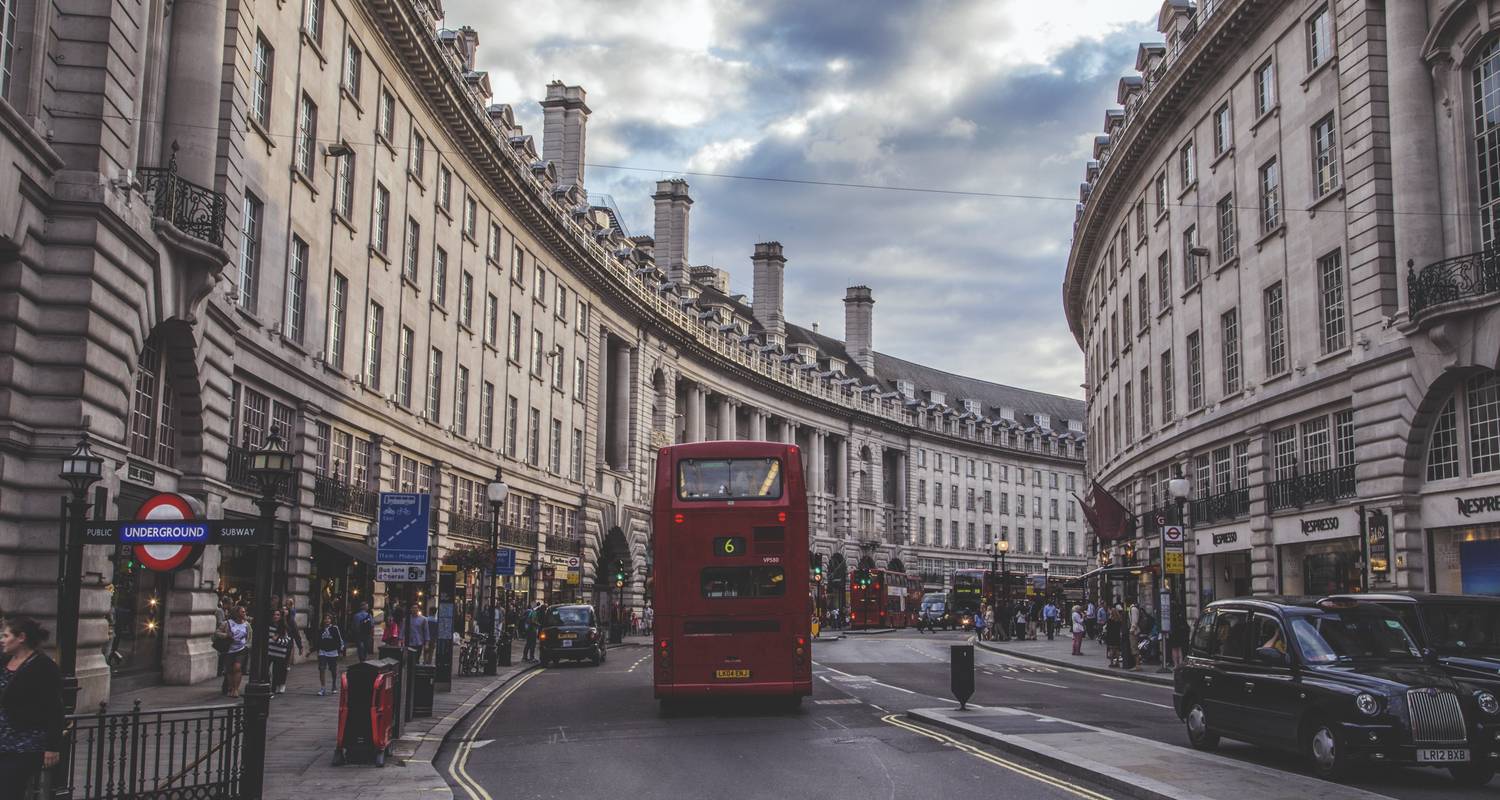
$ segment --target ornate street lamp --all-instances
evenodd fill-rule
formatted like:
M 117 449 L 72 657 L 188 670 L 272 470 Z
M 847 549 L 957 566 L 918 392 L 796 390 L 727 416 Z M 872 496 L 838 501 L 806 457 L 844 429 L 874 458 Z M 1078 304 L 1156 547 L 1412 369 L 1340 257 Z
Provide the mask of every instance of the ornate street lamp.
M 1184 538 L 1186 534 L 1186 521 L 1185 506 L 1191 494 L 1192 486 L 1190 480 L 1182 476 L 1180 467 L 1175 467 L 1176 476 L 1168 481 L 1168 492 L 1176 508 L 1176 523 L 1184 528 Z M 1161 545 L 1162 554 L 1163 577 L 1166 582 L 1170 605 L 1185 602 L 1183 588 L 1185 575 L 1176 579 L 1165 573 L 1165 544 L 1164 539 Z M 1160 616 L 1163 634 L 1170 634 L 1171 623 L 1170 606 L 1160 609 Z M 1161 639 L 1161 648 L 1162 656 L 1159 672 L 1168 671 L 1166 666 L 1168 647 L 1167 643 L 1168 635 L 1163 635 Z
M 261 796 L 264 782 L 267 724 L 272 693 L 267 655 L 272 610 L 270 600 L 276 514 L 279 504 L 277 496 L 283 485 L 296 473 L 294 457 L 286 448 L 279 429 L 273 428 L 261 447 L 251 453 L 249 471 L 259 485 L 260 495 L 256 502 L 261 528 L 256 557 L 255 603 L 250 660 L 250 675 L 245 694 L 246 737 L 245 746 L 245 768 L 242 774 L 242 791 L 245 797 L 257 798 Z
M 1008 608 L 1008 574 L 1005 563 L 1005 558 L 1009 548 L 1009 541 L 1005 539 L 997 539 L 993 546 L 992 561 L 991 602 L 995 628 L 991 633 L 1002 632 L 1006 630 L 1006 624 L 1004 618 Z M 999 562 L 1001 589 L 997 594 L 994 584 L 993 575 L 995 571 L 997 558 Z M 1002 633 L 1001 639 L 1009 639 L 1008 635 Z M 1003 606 L 1000 599 L 1003 593 Z
M 78 622 L 82 576 L 83 530 L 88 510 L 87 491 L 102 478 L 103 459 L 92 452 L 86 434 L 81 436 L 74 450 L 63 459 L 60 475 L 69 485 L 72 494 L 63 501 L 67 522 L 65 538 L 61 543 L 59 592 L 57 598 L 57 615 L 59 670 L 61 674 L 61 699 L 64 716 L 75 713 L 79 686 L 76 674 Z M 65 741 L 61 749 L 55 771 L 53 797 L 65 798 L 71 795 L 71 742 Z M 64 736 L 72 737 L 71 726 Z
M 490 506 L 492 518 L 490 549 L 489 578 L 488 623 L 490 636 L 486 648 L 484 667 L 484 675 L 497 675 L 498 649 L 500 645 L 501 630 L 496 618 L 496 587 L 495 560 L 498 554 L 501 511 L 510 489 L 503 479 L 502 470 L 498 465 L 495 477 L 486 488 L 486 495 Z M 508 652 L 510 644 L 507 640 L 505 646 Z

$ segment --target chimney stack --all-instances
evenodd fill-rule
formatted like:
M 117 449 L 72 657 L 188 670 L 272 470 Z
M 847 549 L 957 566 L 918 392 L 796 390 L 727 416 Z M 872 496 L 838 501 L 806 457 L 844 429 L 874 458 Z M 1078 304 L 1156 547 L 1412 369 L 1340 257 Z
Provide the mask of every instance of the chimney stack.
M 761 324 L 767 335 L 768 343 L 783 344 L 785 335 L 785 324 L 783 311 L 784 259 L 781 243 L 775 241 L 756 243 L 752 259 L 753 269 L 753 287 L 752 308 L 754 316 Z
M 684 286 L 690 281 L 687 266 L 688 256 L 689 214 L 692 203 L 686 181 L 681 179 L 657 181 L 654 199 L 655 205 L 655 225 L 654 234 L 657 265 L 665 271 L 670 282 Z
M 477 32 L 473 27 L 463 26 L 458 30 L 459 40 L 459 46 L 462 56 L 465 71 L 471 71 L 475 70 L 476 55 L 479 39 Z
M 845 346 L 850 358 L 869 375 L 874 377 L 873 322 L 873 310 L 874 300 L 870 287 L 860 285 L 848 287 L 845 300 Z
M 590 111 L 586 103 L 586 93 L 582 87 L 565 85 L 558 80 L 548 84 L 546 97 L 540 104 L 544 110 L 543 159 L 554 162 L 558 171 L 558 186 L 584 191 L 584 162 L 586 139 L 586 126 Z

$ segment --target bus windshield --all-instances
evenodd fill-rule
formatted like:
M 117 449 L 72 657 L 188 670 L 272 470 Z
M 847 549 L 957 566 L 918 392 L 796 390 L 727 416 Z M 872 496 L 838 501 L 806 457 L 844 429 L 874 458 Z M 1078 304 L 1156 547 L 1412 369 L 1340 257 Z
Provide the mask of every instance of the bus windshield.
M 678 487 L 679 500 L 693 500 L 777 499 L 782 495 L 781 461 L 774 458 L 754 458 L 750 459 L 686 459 L 679 462 Z
M 781 566 L 736 566 L 732 567 L 706 567 L 701 570 L 701 592 L 703 597 L 716 599 L 781 597 L 785 594 L 785 572 Z

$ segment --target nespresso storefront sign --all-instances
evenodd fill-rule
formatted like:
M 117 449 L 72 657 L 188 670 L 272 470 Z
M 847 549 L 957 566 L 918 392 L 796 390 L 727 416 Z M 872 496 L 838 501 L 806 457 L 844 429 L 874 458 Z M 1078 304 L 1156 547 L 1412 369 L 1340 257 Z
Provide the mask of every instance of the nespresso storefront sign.
M 1458 512 L 1466 518 L 1477 514 L 1491 514 L 1500 512 L 1500 494 L 1481 497 L 1464 497 L 1460 496 L 1455 498 Z

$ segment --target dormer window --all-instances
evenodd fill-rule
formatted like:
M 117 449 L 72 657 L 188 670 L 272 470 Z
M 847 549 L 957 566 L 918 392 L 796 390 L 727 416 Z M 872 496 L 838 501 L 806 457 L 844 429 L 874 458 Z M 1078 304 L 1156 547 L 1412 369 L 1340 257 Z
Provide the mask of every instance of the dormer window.
M 896 389 L 905 399 L 915 399 L 915 387 L 913 382 L 908 380 L 898 380 L 896 383 Z
M 946 396 L 944 392 L 933 390 L 929 390 L 929 401 L 935 405 L 946 405 Z
M 974 399 L 963 399 L 962 403 L 965 413 L 977 415 L 980 413 L 981 405 L 979 401 Z

